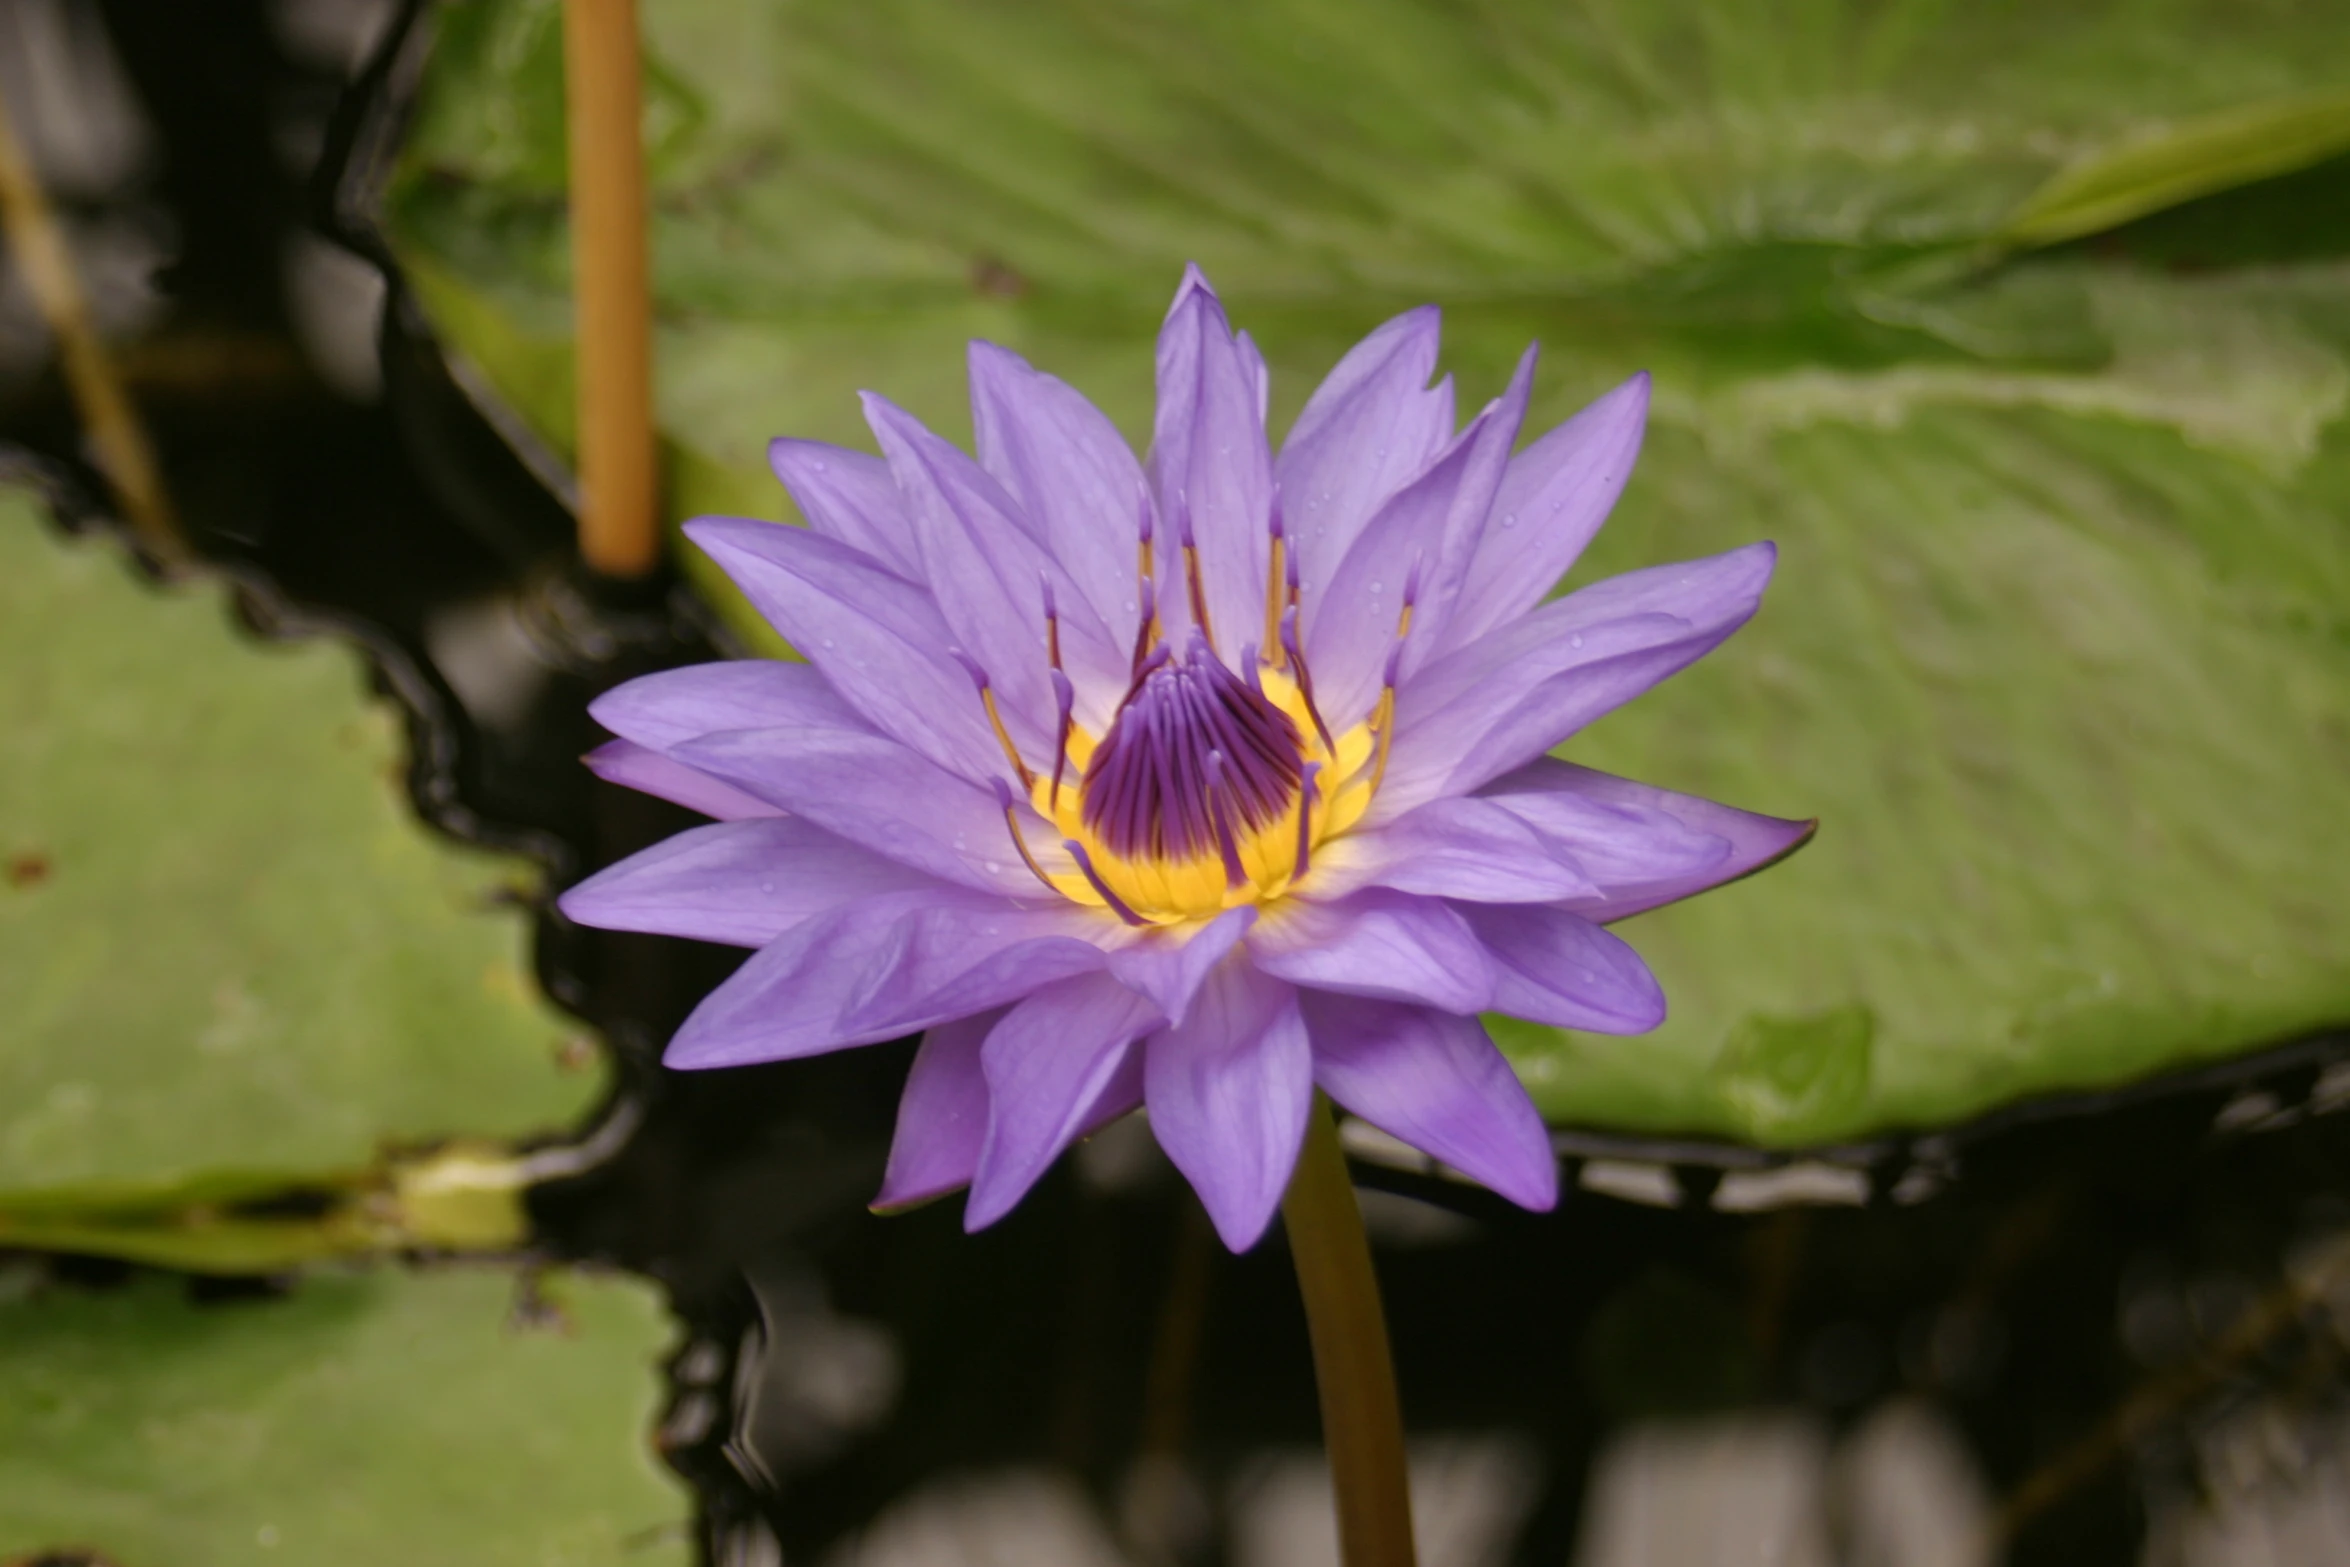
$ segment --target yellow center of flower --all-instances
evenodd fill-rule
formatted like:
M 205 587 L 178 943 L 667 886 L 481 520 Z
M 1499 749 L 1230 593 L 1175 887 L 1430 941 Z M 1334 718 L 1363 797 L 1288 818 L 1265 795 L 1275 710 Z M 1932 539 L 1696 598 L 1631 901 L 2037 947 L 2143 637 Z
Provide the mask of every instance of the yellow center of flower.
M 1112 899 L 1145 922 L 1159 925 L 1209 917 L 1229 908 L 1279 899 L 1310 869 L 1315 849 L 1359 820 L 1371 798 L 1376 735 L 1366 722 L 1324 743 L 1303 692 L 1286 672 L 1260 664 L 1256 688 L 1297 738 L 1298 780 L 1272 810 L 1243 819 L 1229 784 L 1221 788 L 1207 768 L 1186 769 L 1182 737 L 1145 736 L 1158 742 L 1158 761 L 1177 783 L 1196 786 L 1190 799 L 1151 799 L 1157 833 L 1141 837 L 1104 818 L 1101 796 L 1122 781 L 1103 763 L 1110 758 L 1101 741 L 1073 724 L 1067 746 L 1068 770 L 1082 780 L 1075 788 L 1039 776 L 1031 788 L 1031 802 L 1081 854 L 1086 870 L 1046 876 L 1047 882 L 1075 903 L 1108 908 Z M 1187 805 L 1206 818 L 1210 829 L 1203 837 L 1167 831 Z M 1131 698 L 1112 730 L 1139 711 Z
M 1297 629 L 1299 585 L 1275 512 L 1262 656 L 1248 649 L 1244 678 L 1223 664 L 1212 644 L 1197 555 L 1186 526 L 1181 544 L 1194 630 L 1181 655 L 1166 644 L 1154 609 L 1139 628 L 1131 684 L 1106 732 L 1099 737 L 1073 720 L 1073 690 L 1059 664 L 1059 626 L 1049 594 L 1044 608 L 1059 709 L 1055 758 L 1049 771 L 1028 767 L 1004 726 L 984 674 L 970 665 L 1000 744 L 1032 807 L 1055 827 L 1071 869 L 1047 870 L 1024 836 L 1009 789 L 1001 793 L 1007 826 L 1022 858 L 1042 883 L 1078 904 L 1104 909 L 1131 925 L 1165 925 L 1210 918 L 1230 908 L 1278 901 L 1310 874 L 1318 848 L 1360 820 L 1382 780 L 1394 724 L 1394 652 L 1381 695 L 1369 719 L 1333 736 L 1317 708 Z M 1148 510 L 1138 556 L 1141 602 L 1155 605 Z M 1407 584 L 1395 650 L 1410 627 L 1415 587 Z

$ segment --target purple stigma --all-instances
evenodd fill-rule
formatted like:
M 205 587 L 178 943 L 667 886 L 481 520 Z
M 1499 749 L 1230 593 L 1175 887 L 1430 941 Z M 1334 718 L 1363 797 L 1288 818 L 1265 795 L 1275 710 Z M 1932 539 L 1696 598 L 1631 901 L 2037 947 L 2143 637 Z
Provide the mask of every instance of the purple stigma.
M 978 690 L 985 692 L 990 688 L 989 678 L 985 670 L 976 660 L 959 648 L 948 648 L 948 654 L 973 681 Z
M 1237 835 L 1276 824 L 1296 797 L 1302 768 L 1302 747 L 1296 727 L 1286 714 L 1232 673 L 1196 633 L 1180 661 L 1162 646 L 1145 662 L 1086 770 L 1082 822 L 1095 839 L 1122 858 L 1182 863 L 1218 855 L 1238 880 Z

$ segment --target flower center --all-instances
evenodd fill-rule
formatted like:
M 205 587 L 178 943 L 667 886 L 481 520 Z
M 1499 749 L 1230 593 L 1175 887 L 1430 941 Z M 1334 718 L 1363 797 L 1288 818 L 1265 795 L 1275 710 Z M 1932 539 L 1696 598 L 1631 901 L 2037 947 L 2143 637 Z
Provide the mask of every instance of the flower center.
M 1217 858 L 1239 879 L 1239 844 L 1279 826 L 1299 802 L 1305 762 L 1297 726 L 1286 714 L 1228 670 L 1202 637 L 1195 637 L 1188 655 L 1176 660 L 1162 647 L 1141 672 L 1084 772 L 1080 818 L 1086 833 L 1118 857 L 1184 863 Z
M 1099 741 L 1073 720 L 1074 691 L 1059 665 L 1057 620 L 1048 584 L 1044 608 L 1058 705 L 1056 751 L 1050 771 L 1028 767 L 998 718 L 984 671 L 967 662 L 1014 773 L 1034 809 L 1057 829 L 1073 871 L 1047 871 L 1022 834 L 1010 786 L 997 785 L 1014 844 L 1040 882 L 1076 902 L 1105 909 L 1131 925 L 1167 924 L 1212 917 L 1227 908 L 1277 899 L 1308 874 L 1316 849 L 1360 818 L 1380 780 L 1393 721 L 1393 656 L 1380 702 L 1370 719 L 1334 737 L 1317 710 L 1297 631 L 1299 585 L 1275 507 L 1263 648 L 1244 648 L 1238 674 L 1214 649 L 1188 517 L 1177 513 L 1193 625 L 1181 655 L 1169 646 L 1155 610 L 1140 625 L 1129 689 Z M 1139 602 L 1154 607 L 1151 513 L 1145 501 L 1139 552 Z M 1398 640 L 1409 629 L 1410 589 Z

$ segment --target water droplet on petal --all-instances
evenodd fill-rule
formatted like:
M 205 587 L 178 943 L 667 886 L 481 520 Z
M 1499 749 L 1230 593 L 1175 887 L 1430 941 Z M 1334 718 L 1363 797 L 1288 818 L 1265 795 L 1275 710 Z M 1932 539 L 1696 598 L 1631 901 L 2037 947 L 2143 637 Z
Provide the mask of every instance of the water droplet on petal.
M 1582 647 L 1584 639 L 1581 634 L 1577 633 L 1570 636 L 1570 647 L 1578 649 Z
M 831 649 L 835 647 L 835 642 L 833 638 L 827 637 L 821 640 L 821 646 L 827 649 Z
M 1374 597 L 1384 592 L 1384 585 L 1383 581 L 1373 581 L 1369 587 L 1369 591 Z
M 775 890 L 775 883 L 771 881 L 762 881 L 760 885 L 760 890 L 763 895 L 772 895 Z
M 813 471 L 820 472 L 824 472 L 828 470 L 828 464 L 822 460 L 814 460 L 811 465 Z
M 1513 528 L 1517 525 L 1518 517 L 1516 513 L 1509 513 L 1504 516 L 1501 524 L 1503 528 L 1508 529 Z

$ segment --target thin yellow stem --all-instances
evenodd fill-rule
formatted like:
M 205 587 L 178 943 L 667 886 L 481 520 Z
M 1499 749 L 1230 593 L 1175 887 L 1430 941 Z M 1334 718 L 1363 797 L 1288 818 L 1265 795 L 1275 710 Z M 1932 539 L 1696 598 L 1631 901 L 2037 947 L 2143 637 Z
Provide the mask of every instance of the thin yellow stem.
M 1342 1560 L 1346 1567 L 1414 1567 L 1415 1559 L 1400 1408 L 1382 1307 L 1362 1218 L 1328 1103 L 1317 1094 L 1299 1161 L 1282 1208 L 1310 1330 L 1325 1441 L 1332 1467 Z
M 576 331 L 580 550 L 588 566 L 609 577 L 638 577 L 653 571 L 660 554 L 656 457 L 652 409 L 652 359 L 646 182 L 642 144 L 641 73 L 635 0 L 565 0 L 564 34 Z
M 129 525 L 160 566 L 170 569 L 183 564 L 188 553 L 146 432 L 94 328 L 71 254 L 34 170 L 14 132 L 4 103 L 0 103 L 0 211 L 10 250 L 30 296 L 56 340 L 69 389 L 88 436 L 92 456 Z

